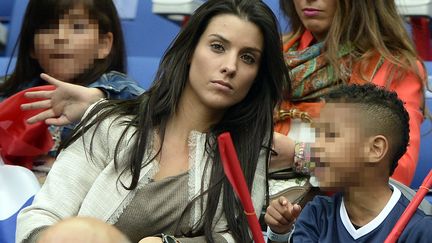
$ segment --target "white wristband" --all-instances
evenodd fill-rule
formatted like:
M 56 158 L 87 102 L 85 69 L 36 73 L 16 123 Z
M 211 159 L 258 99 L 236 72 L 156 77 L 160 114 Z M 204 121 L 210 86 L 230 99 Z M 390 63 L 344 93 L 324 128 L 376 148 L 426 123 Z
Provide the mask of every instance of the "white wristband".
M 292 228 L 288 233 L 283 234 L 279 234 L 272 231 L 270 227 L 267 227 L 267 236 L 271 241 L 282 242 L 289 242 L 290 239 L 294 230 L 294 226 L 295 228 L 294 224 Z

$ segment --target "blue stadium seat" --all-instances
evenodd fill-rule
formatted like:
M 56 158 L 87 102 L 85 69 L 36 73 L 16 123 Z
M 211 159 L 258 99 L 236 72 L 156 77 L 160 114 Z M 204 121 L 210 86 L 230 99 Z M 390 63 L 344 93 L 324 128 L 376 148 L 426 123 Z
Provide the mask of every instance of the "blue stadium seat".
M 154 78 L 160 62 L 160 58 L 156 57 L 127 57 L 128 71 L 128 75 L 139 83 L 140 86 L 147 90 L 150 86 Z
M 421 129 L 421 135 L 422 133 L 420 148 L 420 153 L 415 175 L 412 182 L 410 187 L 414 189 L 418 189 L 421 184 L 428 173 L 432 168 L 432 120 L 426 119 L 423 123 Z M 426 104 L 429 110 L 432 110 L 432 97 L 426 98 Z
M 426 119 L 423 123 L 421 129 L 421 140 L 419 158 L 417 166 L 415 175 L 411 184 L 410 187 L 414 189 L 418 189 L 421 184 L 428 173 L 432 168 L 432 122 L 430 119 Z M 432 92 L 426 90 L 426 106 L 430 113 L 432 111 Z M 431 82 L 432 76 L 431 77 L 432 71 L 432 62 L 427 62 L 426 60 L 425 64 L 427 71 L 429 74 L 429 86 L 432 86 Z
M 8 69 L 8 64 L 10 60 L 10 58 L 8 57 L 0 57 L 0 77 L 6 76 L 6 75 L 11 73 L 12 72 L 14 67 L 15 67 L 15 63 L 16 59 L 14 57 L 11 61 L 11 63 L 9 69 L 10 70 L 6 70 Z
M 265 3 L 271 8 L 278 20 L 282 33 L 286 33 L 289 32 L 290 28 L 288 25 L 288 23 L 281 10 L 280 9 L 279 4 L 279 0 L 264 0 Z
M 180 28 L 178 25 L 159 16 L 152 13 L 152 1 L 148 0 L 139 0 L 136 19 L 130 20 L 122 20 L 122 24 L 127 52 L 127 56 L 138 56 L 155 57 L 160 58 L 168 47 L 177 34 Z
M 11 243 L 15 242 L 15 237 L 16 221 L 18 213 L 21 209 L 31 204 L 33 197 L 40 189 L 40 185 L 35 175 L 31 171 L 26 168 L 19 166 L 5 165 L 0 163 L 0 240 L 1 243 Z
M 12 13 L 10 19 L 8 36 L 6 46 L 5 52 L 5 56 L 12 56 L 14 47 L 16 43 L 21 27 L 23 18 L 25 11 L 27 5 L 29 0 L 15 0 Z
M 0 21 L 2 22 L 6 22 L 10 21 L 10 17 L 11 17 L 14 4 L 14 0 L 1 0 L 0 3 Z

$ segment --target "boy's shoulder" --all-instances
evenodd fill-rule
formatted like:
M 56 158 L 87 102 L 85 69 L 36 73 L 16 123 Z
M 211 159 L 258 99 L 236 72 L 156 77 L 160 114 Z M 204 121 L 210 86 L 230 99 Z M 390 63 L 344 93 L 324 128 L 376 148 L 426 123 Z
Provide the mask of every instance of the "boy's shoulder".
M 421 210 L 417 209 L 409 221 L 401 235 L 399 239 L 400 242 L 430 242 L 432 238 L 432 216 L 426 214 Z M 410 201 L 403 195 L 399 201 L 400 205 L 400 210 L 405 210 L 408 205 Z
M 319 220 L 325 218 L 328 220 L 332 221 L 338 213 L 341 204 L 342 198 L 342 193 L 337 193 L 332 196 L 315 196 L 313 200 L 307 203 L 299 217 L 308 220 L 312 218 Z
M 342 193 L 336 193 L 331 196 L 325 196 L 319 195 L 315 196 L 313 200 L 307 203 L 305 208 L 308 207 L 319 208 L 326 209 L 330 209 L 336 207 L 341 203 L 342 199 Z
M 342 194 L 338 193 L 331 197 L 321 196 L 317 196 L 305 206 L 296 223 L 296 228 L 293 236 L 296 242 L 300 242 L 304 240 L 319 240 L 323 242 L 352 241 L 356 239 L 361 242 L 367 242 L 371 241 L 376 242 L 383 241 L 393 228 L 407 207 L 410 201 L 395 188 L 396 193 L 393 200 L 394 204 L 386 206 L 381 213 L 383 217 L 378 217 L 361 229 L 354 229 L 344 209 L 341 209 L 342 201 Z M 398 242 L 429 242 L 432 237 L 432 217 L 417 209 L 400 237 Z

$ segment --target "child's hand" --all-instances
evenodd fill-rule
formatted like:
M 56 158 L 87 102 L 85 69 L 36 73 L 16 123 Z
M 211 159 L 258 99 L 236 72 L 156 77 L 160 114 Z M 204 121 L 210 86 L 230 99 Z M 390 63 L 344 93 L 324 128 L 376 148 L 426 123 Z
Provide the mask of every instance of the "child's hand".
M 291 230 L 294 223 L 301 211 L 301 207 L 296 204 L 291 204 L 286 198 L 281 196 L 277 199 L 273 200 L 268 207 L 264 218 L 266 223 L 271 229 L 274 233 L 283 234 L 287 233 Z
M 66 125 L 80 120 L 87 108 L 93 103 L 104 97 L 104 95 L 102 91 L 96 88 L 89 88 L 82 86 L 63 82 L 52 77 L 46 74 L 41 74 L 41 78 L 51 84 L 55 85 L 56 89 L 52 91 L 38 91 L 25 93 L 25 96 L 29 98 L 42 98 L 47 100 L 40 101 L 24 104 L 20 107 L 24 110 L 41 109 L 46 109 L 46 110 L 26 120 L 30 124 L 45 120 L 46 123 L 50 125 Z

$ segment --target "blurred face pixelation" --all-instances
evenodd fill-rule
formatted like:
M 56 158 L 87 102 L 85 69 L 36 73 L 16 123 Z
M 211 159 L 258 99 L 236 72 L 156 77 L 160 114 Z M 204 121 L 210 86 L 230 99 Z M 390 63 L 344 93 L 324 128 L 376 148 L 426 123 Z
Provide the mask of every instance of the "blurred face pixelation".
M 318 180 L 321 188 L 337 188 L 349 186 L 358 186 L 359 173 L 362 173 L 361 168 L 365 166 L 368 144 L 368 140 L 366 134 L 364 134 L 365 129 L 361 127 L 360 117 L 358 109 L 354 104 L 334 103 L 327 103 L 320 112 L 320 116 L 314 123 L 316 138 L 315 144 L 311 147 L 314 159 L 317 163 L 314 173 Z
M 218 110 L 223 110 L 239 102 L 246 96 L 258 73 L 263 46 L 263 37 L 259 28 L 253 23 L 233 15 L 224 14 L 213 17 L 210 21 L 206 29 L 201 36 L 198 42 L 191 59 L 189 74 L 189 81 L 186 86 L 185 91 L 188 97 L 197 100 L 209 109 Z
M 321 40 L 326 36 L 328 31 L 330 28 L 337 6 L 337 0 L 293 0 L 297 14 L 302 22 L 306 29 L 310 30 L 316 39 Z
M 89 18 L 87 12 L 81 7 L 76 7 L 65 13 L 58 22 L 53 23 L 46 29 L 39 29 L 36 33 L 34 39 L 34 50 L 31 56 L 38 61 L 44 72 L 62 81 L 70 81 L 93 65 L 96 59 L 101 59 L 106 57 L 109 53 L 111 47 L 103 44 L 106 43 L 105 37 L 100 38 L 97 22 Z

